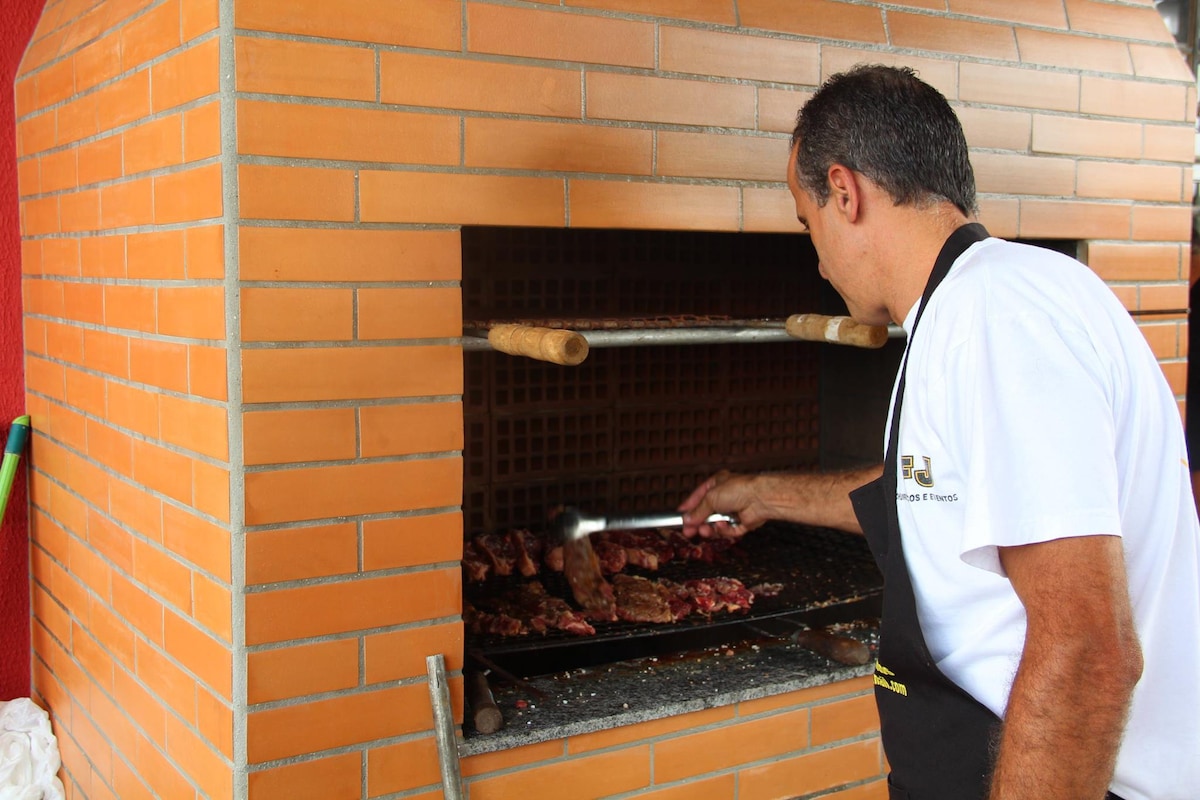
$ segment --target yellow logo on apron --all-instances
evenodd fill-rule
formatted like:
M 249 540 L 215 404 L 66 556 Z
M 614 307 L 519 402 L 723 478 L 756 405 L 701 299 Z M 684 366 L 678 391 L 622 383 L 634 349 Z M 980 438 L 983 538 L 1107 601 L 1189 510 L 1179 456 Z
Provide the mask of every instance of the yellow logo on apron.
M 908 696 L 907 687 L 903 683 L 890 679 L 895 673 L 883 666 L 883 665 L 877 661 L 873 678 L 874 684 L 903 696 Z

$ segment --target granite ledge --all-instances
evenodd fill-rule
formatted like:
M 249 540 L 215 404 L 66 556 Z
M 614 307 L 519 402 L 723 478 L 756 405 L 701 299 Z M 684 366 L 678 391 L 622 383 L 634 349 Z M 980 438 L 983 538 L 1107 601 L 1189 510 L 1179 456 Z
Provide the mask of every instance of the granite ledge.
M 464 724 L 465 737 L 459 740 L 459 757 L 482 754 L 665 718 L 695 711 L 787 693 L 872 674 L 874 661 L 862 666 L 845 666 L 831 661 L 791 641 L 771 639 L 687 652 L 667 659 L 654 658 L 623 662 L 529 679 L 526 686 L 507 684 L 493 685 L 493 695 L 504 717 L 504 728 L 493 734 L 477 734 Z M 846 633 L 869 644 L 873 656 L 877 645 L 877 631 L 873 626 Z M 537 697 L 527 686 L 544 692 L 545 697 Z

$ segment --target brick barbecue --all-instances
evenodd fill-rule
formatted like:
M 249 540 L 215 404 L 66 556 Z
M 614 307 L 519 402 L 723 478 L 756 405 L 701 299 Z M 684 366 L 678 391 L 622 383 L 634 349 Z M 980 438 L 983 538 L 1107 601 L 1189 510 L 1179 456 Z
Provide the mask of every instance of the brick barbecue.
M 480 410 L 467 379 L 483 354 L 463 352 L 463 320 L 475 289 L 464 276 L 464 256 L 479 229 L 663 232 L 780 239 L 803 249 L 783 175 L 794 114 L 824 77 L 861 61 L 910 65 L 946 95 L 963 120 L 978 178 L 983 223 L 999 237 L 1071 241 L 1137 318 L 1178 395 L 1183 395 L 1195 80 L 1150 0 L 863 2 L 751 0 L 479 0 L 49 0 L 16 81 L 27 405 L 34 418 L 31 520 L 33 695 L 51 711 L 72 798 L 439 798 L 442 794 L 424 658 L 445 655 L 456 720 L 463 710 L 462 541 L 500 507 L 472 494 L 483 459 L 475 429 L 504 421 Z M 878 798 L 887 794 L 868 677 L 469 756 L 461 764 L 469 798 Z M 844 444 L 821 434 L 817 384 L 794 385 L 786 406 L 759 408 L 756 424 L 787 426 L 788 452 L 768 467 Z M 695 457 L 689 476 L 731 454 L 673 442 L 667 458 Z M 676 348 L 675 385 L 701 380 L 695 350 Z M 642 458 L 616 425 L 600 455 Z M 683 484 L 648 480 L 644 502 L 667 502 Z M 545 293 L 547 316 L 564 316 L 561 287 Z M 536 432 L 512 428 L 503 441 L 524 448 Z M 745 380 L 768 379 L 750 362 Z

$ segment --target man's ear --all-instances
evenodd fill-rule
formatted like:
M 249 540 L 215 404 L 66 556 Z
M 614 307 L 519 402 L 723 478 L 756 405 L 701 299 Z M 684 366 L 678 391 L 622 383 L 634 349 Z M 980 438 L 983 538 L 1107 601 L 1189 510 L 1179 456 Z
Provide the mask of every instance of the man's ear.
M 843 165 L 836 163 L 830 166 L 827 176 L 830 189 L 829 202 L 851 223 L 856 222 L 860 211 L 861 195 L 857 177 L 853 171 Z

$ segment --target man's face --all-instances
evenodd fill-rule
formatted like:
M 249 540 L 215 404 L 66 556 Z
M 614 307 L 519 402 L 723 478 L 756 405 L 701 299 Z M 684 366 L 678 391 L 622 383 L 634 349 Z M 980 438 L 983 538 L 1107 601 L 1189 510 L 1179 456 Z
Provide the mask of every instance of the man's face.
M 797 178 L 795 169 L 796 153 L 794 149 L 788 165 L 788 185 L 795 202 L 797 219 L 809 235 L 817 252 L 819 260 L 819 267 L 822 277 L 828 278 L 824 270 L 824 248 L 822 242 L 824 227 L 821 217 L 821 208 L 808 191 L 801 186 Z
M 850 203 L 848 189 L 854 190 L 861 201 L 862 183 L 843 186 L 831 185 L 830 199 L 822 206 L 798 183 L 795 170 L 797 151 L 793 148 L 788 167 L 788 183 L 795 202 L 797 218 L 807 230 L 818 255 L 820 275 L 828 281 L 843 299 L 852 318 L 867 324 L 886 324 L 891 319 L 882 294 L 884 282 L 871 256 L 870 231 L 861 214 L 861 207 Z M 838 180 L 866 180 L 849 175 L 842 168 Z
M 854 307 L 843 286 L 844 278 L 848 277 L 843 268 L 843 250 L 839 227 L 842 223 L 829 201 L 821 207 L 812 195 L 799 184 L 796 174 L 797 149 L 793 148 L 788 164 L 788 185 L 795 202 L 797 219 L 803 225 L 810 237 L 819 259 L 819 273 L 824 279 L 828 280 L 844 299 L 853 315 Z

